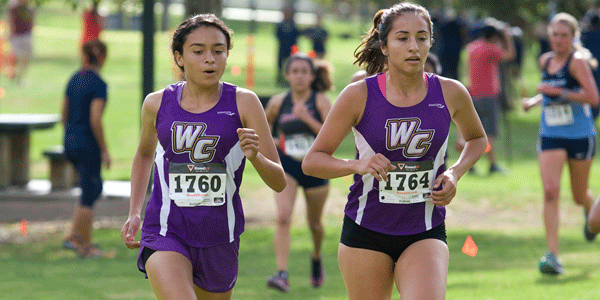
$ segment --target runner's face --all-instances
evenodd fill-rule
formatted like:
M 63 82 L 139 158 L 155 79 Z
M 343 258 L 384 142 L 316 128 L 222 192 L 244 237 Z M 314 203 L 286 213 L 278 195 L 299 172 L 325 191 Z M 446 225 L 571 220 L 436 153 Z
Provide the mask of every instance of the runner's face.
M 286 74 L 286 78 L 290 84 L 290 88 L 295 91 L 305 91 L 310 88 L 310 86 L 314 78 L 309 62 L 303 59 L 295 59 L 290 65 L 288 70 Z
M 422 72 L 424 64 L 431 46 L 431 36 L 427 22 L 423 17 L 413 13 L 404 13 L 396 18 L 393 22 L 387 38 L 387 45 L 382 46 L 382 51 L 388 58 L 388 63 L 390 68 L 394 67 L 402 71 L 410 73 Z
M 551 30 L 550 35 L 550 39 L 552 50 L 557 53 L 565 53 L 570 51 L 573 43 L 574 35 L 572 29 L 567 25 L 559 22 L 554 24 Z
M 186 80 L 190 81 L 203 85 L 210 85 L 218 83 L 222 76 L 226 66 L 229 53 L 225 35 L 217 28 L 210 26 L 201 26 L 189 33 L 183 46 L 183 56 L 179 52 L 175 52 L 175 57 L 178 64 L 184 67 Z

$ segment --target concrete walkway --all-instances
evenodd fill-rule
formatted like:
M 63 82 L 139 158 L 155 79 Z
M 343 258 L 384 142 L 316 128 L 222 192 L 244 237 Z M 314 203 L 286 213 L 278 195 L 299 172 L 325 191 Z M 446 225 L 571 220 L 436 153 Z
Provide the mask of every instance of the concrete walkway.
M 45 180 L 31 180 L 26 187 L 9 187 L 0 191 L 0 223 L 10 223 L 19 222 L 24 219 L 30 221 L 49 221 L 70 220 L 75 206 L 79 202 L 80 188 L 75 188 L 62 191 L 51 191 L 49 181 Z M 128 213 L 129 205 L 130 185 L 130 181 L 105 181 L 104 184 L 102 199 L 98 200 L 94 208 L 95 216 L 102 217 L 122 217 L 125 219 Z

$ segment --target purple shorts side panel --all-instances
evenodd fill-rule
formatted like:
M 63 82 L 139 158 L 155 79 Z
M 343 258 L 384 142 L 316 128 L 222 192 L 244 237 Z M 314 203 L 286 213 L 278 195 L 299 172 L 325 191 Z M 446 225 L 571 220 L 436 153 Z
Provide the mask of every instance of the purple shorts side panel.
M 169 237 L 157 236 L 146 236 L 140 248 L 137 264 L 140 271 L 146 273 L 145 266 L 141 255 L 145 247 L 157 251 L 172 251 L 180 253 L 184 256 L 191 262 L 193 270 L 193 283 L 203 290 L 214 293 L 222 293 L 233 289 L 237 279 L 238 267 L 239 245 L 239 238 L 236 238 L 233 243 L 222 244 L 206 248 L 199 248 L 187 246 L 175 239 Z

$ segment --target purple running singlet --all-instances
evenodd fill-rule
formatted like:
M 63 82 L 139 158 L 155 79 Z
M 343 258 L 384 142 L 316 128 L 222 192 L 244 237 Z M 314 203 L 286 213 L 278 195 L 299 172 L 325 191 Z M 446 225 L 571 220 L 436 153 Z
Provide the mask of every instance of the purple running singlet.
M 435 178 L 446 170 L 445 159 L 451 117 L 444 99 L 439 79 L 435 74 L 425 73 L 428 87 L 427 95 L 420 103 L 409 107 L 398 107 L 391 104 L 385 97 L 385 73 L 370 77 L 366 79 L 368 94 L 361 121 L 353 128 L 358 159 L 367 159 L 380 152 L 395 165 L 397 169 L 388 171 L 388 181 L 379 182 L 370 174 L 361 175 L 355 174 L 344 213 L 360 226 L 378 232 L 390 235 L 406 235 L 419 233 L 433 228 L 443 223 L 445 218 L 445 208 L 433 205 L 428 197 L 431 191 Z
M 188 246 L 205 248 L 232 242 L 244 231 L 244 219 L 239 190 L 245 163 L 245 156 L 240 146 L 236 130 L 242 127 L 236 101 L 236 87 L 223 82 L 219 101 L 210 110 L 200 113 L 191 113 L 181 108 L 180 104 L 184 81 L 169 86 L 165 89 L 156 119 L 156 128 L 159 141 L 155 155 L 154 185 L 145 212 L 141 241 L 142 245 L 155 249 L 160 247 L 152 246 L 159 236 L 173 238 Z

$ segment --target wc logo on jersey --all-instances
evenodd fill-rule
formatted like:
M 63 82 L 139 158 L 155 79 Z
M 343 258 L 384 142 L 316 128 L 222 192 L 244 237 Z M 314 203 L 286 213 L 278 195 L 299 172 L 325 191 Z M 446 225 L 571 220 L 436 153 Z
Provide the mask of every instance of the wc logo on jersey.
M 435 131 L 435 130 L 420 130 L 421 119 L 417 118 L 404 118 L 400 119 L 388 119 L 386 123 L 386 148 L 391 151 L 403 148 L 403 153 L 405 157 L 420 157 L 424 155 L 430 147 Z
M 172 126 L 172 146 L 173 152 L 178 154 L 182 153 L 189 152 L 190 160 L 193 162 L 207 162 L 213 159 L 215 152 L 215 148 L 220 137 L 218 136 L 208 136 L 204 135 L 207 125 L 203 123 L 174 122 Z

